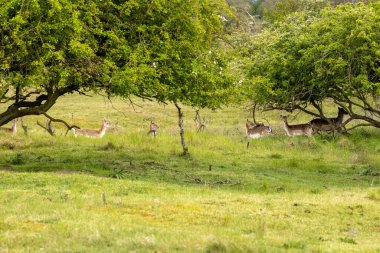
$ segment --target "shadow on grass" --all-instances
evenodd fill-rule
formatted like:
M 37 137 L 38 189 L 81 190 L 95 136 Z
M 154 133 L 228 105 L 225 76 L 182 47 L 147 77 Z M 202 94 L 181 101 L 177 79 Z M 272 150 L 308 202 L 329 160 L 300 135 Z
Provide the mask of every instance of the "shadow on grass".
M 67 138 L 24 139 L 25 145 L 18 140 L 6 139 L 6 146 L 0 147 L 4 151 L 0 155 L 0 166 L 10 171 L 29 172 L 45 172 L 84 173 L 104 177 L 176 184 L 186 186 L 204 187 L 251 192 L 266 192 L 270 193 L 306 191 L 317 194 L 328 188 L 368 187 L 380 185 L 379 173 L 380 161 L 378 154 L 380 149 L 380 133 L 375 130 L 357 130 L 348 137 L 342 136 L 328 141 L 323 135 L 313 140 L 306 138 L 288 138 L 284 136 L 275 136 L 257 140 L 247 150 L 245 142 L 239 142 L 228 137 L 224 138 L 202 135 L 203 143 L 194 137 L 190 138 L 190 151 L 195 151 L 189 156 L 181 156 L 180 147 L 173 148 L 173 137 L 168 136 L 159 141 L 150 142 L 146 136 L 132 135 L 137 142 L 126 142 L 127 137 L 112 136 L 108 139 L 98 140 Z M 195 142 L 198 146 L 192 145 L 191 141 Z

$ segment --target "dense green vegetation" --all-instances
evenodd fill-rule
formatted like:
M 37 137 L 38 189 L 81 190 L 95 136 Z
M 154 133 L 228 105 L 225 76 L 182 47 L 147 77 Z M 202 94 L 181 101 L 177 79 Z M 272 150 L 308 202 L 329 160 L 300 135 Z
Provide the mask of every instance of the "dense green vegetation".
M 224 1 L 214 0 L 199 1 L 193 0 L 185 4 L 180 1 L 158 0 L 152 1 L 138 0 L 121 2 L 112 0 L 96 1 L 43 0 L 33 1 L 12 0 L 0 6 L 0 60 L 1 64 L 0 81 L 1 87 L 0 102 L 9 102 L 9 106 L 0 113 L 0 126 L 16 118 L 29 115 L 39 115 L 49 110 L 60 96 L 69 93 L 77 92 L 81 94 L 90 90 L 127 97 L 131 95 L 152 99 L 162 102 L 182 102 L 193 106 L 206 107 L 216 107 L 225 102 L 225 98 L 235 83 L 227 65 L 227 50 L 218 50 L 223 43 L 223 30 L 222 18 L 234 16 Z
M 380 57 L 380 8 L 378 3 L 366 5 L 360 4 L 340 5 L 336 7 L 328 7 L 317 13 L 301 11 L 287 17 L 286 22 L 276 23 L 274 27 L 266 30 L 255 38 L 252 48 L 252 62 L 249 72 L 253 88 L 247 93 L 265 108 L 281 109 L 290 111 L 297 110 L 313 114 L 307 107 L 311 105 L 315 107 L 314 116 L 323 117 L 323 103 L 329 99 L 333 101 L 339 106 L 345 108 L 350 114 L 350 119 L 359 119 L 368 124 L 380 128 L 380 112 L 376 100 L 380 94 Z

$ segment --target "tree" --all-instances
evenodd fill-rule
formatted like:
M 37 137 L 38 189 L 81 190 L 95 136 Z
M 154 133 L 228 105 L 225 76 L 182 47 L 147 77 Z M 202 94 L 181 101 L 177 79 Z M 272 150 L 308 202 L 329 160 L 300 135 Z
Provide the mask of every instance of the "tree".
M 248 76 L 250 77 L 249 88 L 255 95 L 255 100 L 267 109 L 278 109 L 291 111 L 298 109 L 314 116 L 325 118 L 323 110 L 323 102 L 329 100 L 346 109 L 350 113 L 351 119 L 345 123 L 355 119 L 364 121 L 364 125 L 380 127 L 380 112 L 373 102 L 373 97 L 380 95 L 380 3 L 378 2 L 367 5 L 361 3 L 355 4 L 342 4 L 335 7 L 328 7 L 321 12 L 321 16 L 309 16 L 303 12 L 290 15 L 285 22 L 275 28 L 268 29 L 256 38 L 252 48 L 253 56 Z M 310 110 L 310 104 L 316 110 Z
M 118 26 L 130 28 L 125 30 L 121 29 L 118 37 L 123 39 L 123 43 L 115 51 L 123 65 L 113 74 L 113 84 L 111 88 L 111 93 L 126 97 L 133 95 L 148 99 L 153 99 L 162 103 L 172 103 L 176 106 L 178 113 L 181 141 L 184 155 L 188 153 L 184 138 L 183 115 L 180 103 L 197 108 L 210 108 L 214 109 L 228 102 L 228 98 L 234 87 L 234 79 L 228 68 L 228 52 L 224 43 L 223 32 L 224 17 L 231 14 L 225 2 L 217 0 L 198 1 L 192 0 L 187 2 L 166 0 L 150 1 L 138 0 L 140 1 L 126 2 L 122 7 L 126 15 L 120 16 Z M 135 25 L 129 24 L 132 19 Z
M 16 118 L 28 115 L 37 115 L 45 113 L 52 107 L 60 96 L 76 91 L 81 92 L 91 89 L 104 88 L 110 69 L 102 55 L 102 41 L 111 40 L 104 27 L 106 23 L 102 18 L 102 4 L 98 4 L 94 1 L 78 0 L 80 1 L 58 0 L 44 1 L 40 0 L 32 1 L 10 0 L 0 6 L 0 83 L 1 87 L 0 94 L 0 102 L 10 105 L 0 114 L 0 126 Z
M 223 18 L 232 15 L 226 3 L 218 0 L 193 0 L 185 1 L 154 0 L 150 1 L 140 0 L 123 1 L 113 0 L 49 0 L 37 0 L 31 1 L 11 0 L 0 7 L 0 85 L 0 102 L 9 104 L 8 108 L 0 114 L 0 126 L 21 116 L 45 114 L 55 103 L 60 96 L 77 91 L 81 94 L 90 90 L 104 91 L 109 95 L 117 95 L 128 97 L 133 95 L 162 102 L 173 102 L 177 107 L 181 116 L 180 102 L 191 106 L 216 108 L 227 101 L 228 92 L 233 85 L 233 79 L 228 70 L 228 59 L 223 42 Z

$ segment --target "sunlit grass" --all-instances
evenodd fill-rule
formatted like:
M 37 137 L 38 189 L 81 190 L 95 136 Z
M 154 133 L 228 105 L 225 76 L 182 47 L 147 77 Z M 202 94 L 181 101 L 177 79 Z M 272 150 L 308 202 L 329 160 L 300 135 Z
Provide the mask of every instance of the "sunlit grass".
M 207 126 L 204 132 L 197 132 L 193 121 L 194 111 L 185 106 L 186 139 L 191 156 L 182 156 L 175 107 L 170 105 L 158 105 L 151 102 L 135 101 L 139 106 L 131 107 L 125 101 L 115 100 L 112 105 L 100 97 L 85 97 L 71 96 L 63 98 L 49 114 L 85 128 L 98 129 L 104 116 L 116 126 L 102 139 L 75 138 L 71 132 L 65 137 L 66 129 L 55 123 L 56 136 L 52 137 L 35 124 L 46 120 L 42 117 L 29 117 L 24 120 L 29 127 L 28 136 L 24 136 L 20 127 L 17 136 L 2 135 L 0 143 L 0 252 L 236 252 L 380 252 L 380 218 L 379 211 L 380 133 L 377 129 L 357 130 L 349 136 L 317 136 L 313 139 L 302 137 L 288 138 L 282 129 L 278 113 L 273 112 L 259 115 L 262 121 L 268 120 L 275 130 L 275 134 L 262 139 L 251 140 L 248 149 L 244 126 L 246 118 L 250 117 L 250 112 L 237 108 L 225 108 L 217 111 L 201 110 L 201 115 L 207 118 Z M 158 137 L 147 136 L 151 119 L 160 126 Z M 300 114 L 294 121 L 304 122 L 309 118 Z M 105 204 L 102 198 L 103 191 L 106 197 Z
M 181 186 L 174 184 L 100 178 L 81 174 L 77 175 L 47 174 L 14 174 L 6 172 L 0 172 L 2 180 L 0 197 L 2 222 L 0 229 L 2 235 L 0 241 L 1 248 L 13 252 L 32 252 L 40 250 L 47 252 L 76 251 L 97 252 L 126 250 L 144 252 L 152 250 L 163 252 L 179 251 L 184 252 L 204 251 L 209 247 L 216 244 L 230 252 L 265 251 L 270 252 L 284 250 L 290 248 L 314 251 L 375 252 L 379 249 L 378 234 L 378 202 L 370 198 L 370 191 L 361 189 L 351 190 L 331 189 L 319 194 L 311 193 L 293 193 L 251 194 L 212 188 L 206 185 L 196 186 Z M 101 198 L 104 191 L 106 195 L 106 202 Z

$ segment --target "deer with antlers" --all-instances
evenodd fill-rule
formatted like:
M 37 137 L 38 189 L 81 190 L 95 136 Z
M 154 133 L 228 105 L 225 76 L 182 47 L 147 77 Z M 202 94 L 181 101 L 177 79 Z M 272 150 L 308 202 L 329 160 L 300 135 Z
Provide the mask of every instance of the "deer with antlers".
M 270 126 L 266 126 L 262 124 L 256 125 L 252 122 L 247 119 L 246 124 L 246 134 L 248 138 L 256 139 L 264 136 L 268 134 L 272 133 L 272 127 Z

